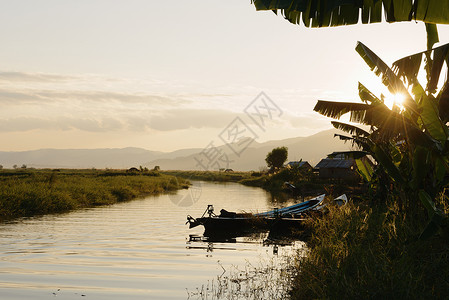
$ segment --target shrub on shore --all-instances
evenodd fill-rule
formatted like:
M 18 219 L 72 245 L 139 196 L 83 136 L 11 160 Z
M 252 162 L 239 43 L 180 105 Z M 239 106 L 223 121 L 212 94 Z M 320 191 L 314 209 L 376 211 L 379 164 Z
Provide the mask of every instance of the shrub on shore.
M 342 208 L 331 208 L 327 217 L 308 221 L 313 233 L 309 244 L 310 250 L 307 255 L 299 260 L 297 273 L 291 294 L 291 299 L 310 299 L 321 298 L 332 299 L 342 297 L 352 299 L 431 299 L 447 297 L 449 270 L 449 250 L 447 238 L 435 237 L 425 241 L 418 240 L 418 234 L 426 224 L 424 215 L 410 216 L 399 212 L 395 204 L 374 206 L 350 204 Z

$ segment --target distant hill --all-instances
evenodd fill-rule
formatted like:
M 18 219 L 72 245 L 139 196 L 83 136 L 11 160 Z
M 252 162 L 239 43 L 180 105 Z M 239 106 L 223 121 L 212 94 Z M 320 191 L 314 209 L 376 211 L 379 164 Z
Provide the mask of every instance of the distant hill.
M 350 145 L 344 143 L 333 135 L 339 131 L 332 129 L 307 137 L 300 137 L 274 141 L 270 141 L 262 143 L 253 142 L 239 157 L 233 153 L 227 146 L 222 146 L 218 148 L 227 154 L 230 162 L 229 167 L 236 171 L 259 170 L 260 167 L 266 166 L 265 159 L 266 155 L 274 148 L 284 146 L 288 147 L 288 161 L 301 160 L 308 161 L 313 166 L 319 162 L 323 158 L 327 155 L 335 151 L 345 150 L 349 150 Z M 191 155 L 172 159 L 162 158 L 156 159 L 145 164 L 149 166 L 159 165 L 161 169 L 170 170 L 200 170 L 203 168 L 197 164 L 195 157 L 202 157 L 198 155 L 203 149 L 199 149 L 199 151 Z M 226 164 L 223 162 L 222 167 Z
M 201 170 L 194 158 L 204 149 L 200 148 L 182 149 L 171 152 L 162 152 L 130 147 L 121 149 L 43 149 L 30 151 L 12 152 L 0 152 L 0 165 L 6 168 L 10 168 L 14 165 L 21 167 L 24 163 L 27 167 L 44 168 L 126 168 L 144 166 L 151 168 L 157 165 L 166 170 Z M 328 154 L 334 151 L 349 149 L 349 145 L 332 136 L 338 131 L 332 129 L 307 137 L 299 137 L 280 140 L 275 140 L 262 143 L 255 141 L 239 156 L 233 153 L 227 145 L 218 148 L 227 154 L 230 162 L 229 167 L 236 171 L 257 170 L 265 165 L 265 158 L 268 152 L 276 147 L 285 146 L 289 149 L 289 160 L 307 160 L 313 166 Z
M 6 168 L 10 168 L 14 165 L 21 167 L 24 163 L 27 167 L 44 168 L 128 168 L 132 166 L 139 166 L 149 159 L 155 159 L 162 156 L 164 152 L 151 151 L 139 148 L 125 148 L 121 149 L 43 149 L 30 151 L 12 152 L 0 152 L 0 164 Z

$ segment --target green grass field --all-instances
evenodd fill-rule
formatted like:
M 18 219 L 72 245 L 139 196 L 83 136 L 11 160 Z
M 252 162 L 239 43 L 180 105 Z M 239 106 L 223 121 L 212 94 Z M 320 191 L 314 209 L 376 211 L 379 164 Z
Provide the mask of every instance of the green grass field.
M 155 195 L 188 187 L 188 181 L 181 179 L 176 180 L 173 176 L 166 175 L 151 171 L 143 172 L 128 172 L 121 170 L 39 170 L 0 170 L 0 221 L 19 217 L 64 212 L 80 208 L 111 204 L 119 202 L 126 201 L 147 195 Z

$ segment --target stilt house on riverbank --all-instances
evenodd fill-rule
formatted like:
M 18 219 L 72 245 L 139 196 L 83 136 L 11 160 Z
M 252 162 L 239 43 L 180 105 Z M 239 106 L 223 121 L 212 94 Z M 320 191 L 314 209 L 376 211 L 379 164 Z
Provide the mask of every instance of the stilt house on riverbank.
M 313 169 L 313 167 L 306 161 L 290 161 L 284 166 L 287 168 L 292 168 L 297 167 L 297 168 L 306 172 L 314 170 Z
M 317 170 L 320 178 L 327 179 L 342 179 L 349 180 L 358 178 L 357 168 L 355 160 L 350 158 L 346 158 L 341 154 L 333 155 L 335 154 L 330 154 L 327 158 L 323 159 L 315 166 L 315 170 Z

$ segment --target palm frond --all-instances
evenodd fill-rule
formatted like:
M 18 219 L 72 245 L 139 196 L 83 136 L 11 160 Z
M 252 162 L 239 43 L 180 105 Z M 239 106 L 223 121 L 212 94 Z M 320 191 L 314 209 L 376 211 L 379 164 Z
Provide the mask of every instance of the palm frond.
M 381 60 L 375 53 L 362 43 L 358 41 L 356 48 L 356 50 L 368 65 L 373 72 L 378 76 L 382 77 L 382 83 L 388 87 L 389 91 L 393 94 L 401 94 L 405 96 L 404 107 L 409 110 L 413 113 L 417 113 L 417 107 L 415 102 L 402 82 L 398 76 L 388 67 L 386 63 Z
M 438 101 L 438 106 L 439 116 L 443 123 L 445 123 L 449 121 L 449 84 L 447 81 L 446 83 L 440 91 L 437 97 Z
M 423 53 L 419 53 L 417 54 L 411 55 L 403 58 L 394 62 L 392 66 L 393 72 L 398 76 L 405 79 L 404 80 L 408 85 L 412 85 L 417 79 L 421 64 L 423 55 Z
M 369 108 L 368 104 L 357 103 L 347 102 L 337 102 L 329 101 L 320 100 L 319 99 L 313 110 L 325 116 L 334 118 L 339 119 L 343 115 L 349 112 L 360 111 L 364 111 Z
M 368 138 L 363 137 L 359 136 L 360 137 L 355 136 L 351 136 L 351 137 L 339 134 L 334 134 L 334 137 L 338 137 L 341 140 L 345 142 L 350 141 L 352 145 L 352 146 L 356 146 L 361 149 L 363 150 L 367 150 L 367 152 L 370 148 L 370 142 Z
M 448 60 L 449 48 L 449 44 L 445 44 L 445 45 L 433 49 L 433 60 L 431 68 L 430 76 L 427 87 L 427 90 L 433 93 L 436 91 L 437 86 L 440 76 L 442 68 L 444 62 Z
M 409 85 L 414 84 L 417 80 L 418 73 L 423 59 L 423 55 L 431 56 L 433 53 L 433 60 L 430 66 L 429 65 L 430 73 L 427 88 L 427 90 L 433 93 L 436 91 L 437 85 L 440 77 L 443 64 L 448 59 L 449 55 L 449 43 L 427 51 L 423 51 L 412 55 L 407 56 L 396 61 L 392 64 L 392 69 L 397 76 L 404 78 Z
M 338 137 L 341 140 L 345 141 L 349 141 L 354 140 L 354 137 L 351 137 L 339 134 L 334 134 L 334 137 Z
M 368 137 L 371 134 L 366 131 L 358 127 L 348 124 L 335 121 L 331 121 L 332 125 L 337 129 L 341 130 L 350 134 L 358 136 Z
M 370 104 L 379 104 L 385 102 L 377 97 L 362 84 L 359 82 L 358 86 L 359 94 L 360 99 L 365 103 Z
M 382 15 L 385 15 L 385 21 L 390 23 L 395 22 L 418 20 L 428 23 L 443 24 L 449 24 L 449 1 L 423 0 L 341 0 L 337 1 L 333 0 L 252 0 L 257 10 L 271 10 L 276 13 L 279 11 L 286 19 L 292 23 L 297 24 L 303 23 L 306 27 L 324 27 L 357 24 L 361 18 L 362 24 L 377 23 L 382 21 Z

